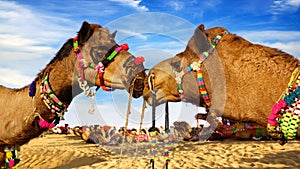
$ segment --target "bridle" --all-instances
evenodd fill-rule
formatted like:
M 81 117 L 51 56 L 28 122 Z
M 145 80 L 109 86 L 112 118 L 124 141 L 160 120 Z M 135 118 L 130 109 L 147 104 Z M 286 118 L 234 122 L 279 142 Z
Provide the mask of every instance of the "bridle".
M 197 76 L 199 93 L 201 93 L 202 97 L 204 100 L 206 104 L 206 106 L 210 107 L 211 106 L 211 102 L 208 95 L 203 78 L 203 74 L 201 68 L 200 68 L 202 63 L 208 58 L 208 56 L 214 52 L 216 46 L 220 41 L 222 37 L 228 33 L 229 32 L 225 31 L 218 34 L 211 44 L 211 45 L 208 51 L 203 52 L 199 57 L 199 61 L 195 62 L 192 63 L 192 64 L 185 68 L 180 72 L 175 72 L 175 79 L 178 85 L 178 90 L 181 101 L 184 97 L 184 94 L 182 86 L 182 79 L 185 74 L 187 74 L 192 71 L 197 71 Z
M 98 77 L 100 83 L 100 87 L 105 91 L 112 91 L 112 88 L 105 86 L 103 77 L 104 73 L 105 66 L 114 59 L 115 55 L 116 57 L 118 53 L 123 50 L 126 51 L 129 49 L 128 44 L 123 44 L 119 46 L 117 44 L 115 48 L 109 55 L 109 56 L 100 62 L 98 63 L 89 63 L 87 66 L 85 59 L 84 59 L 79 47 L 78 40 L 78 36 L 76 36 L 73 38 L 73 42 L 74 52 L 76 53 L 78 60 L 79 58 L 77 70 L 78 70 L 78 81 L 81 85 L 82 83 L 86 84 L 87 83 L 85 79 L 84 73 L 84 69 L 87 68 L 91 68 L 97 71 Z

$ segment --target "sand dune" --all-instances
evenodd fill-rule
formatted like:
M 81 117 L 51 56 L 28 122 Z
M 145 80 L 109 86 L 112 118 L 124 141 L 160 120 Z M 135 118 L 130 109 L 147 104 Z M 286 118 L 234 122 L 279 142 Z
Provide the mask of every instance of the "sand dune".
M 150 158 L 149 153 L 149 145 L 144 143 L 138 146 L 138 154 L 134 154 L 136 150 L 136 145 L 125 145 L 122 149 L 122 156 L 120 156 L 120 151 L 115 151 L 122 148 L 118 147 L 108 148 L 110 147 L 100 147 L 95 144 L 87 144 L 76 136 L 56 135 L 52 135 L 46 135 L 46 137 L 33 139 L 27 144 L 21 147 L 20 157 L 21 161 L 19 167 L 21 169 L 72 169 L 118 169 L 116 168 L 125 169 L 131 168 L 138 169 L 152 168 L 149 163 Z M 265 168 L 300 168 L 300 141 L 291 141 L 283 146 L 274 141 L 246 141 L 227 140 L 223 141 L 217 141 L 201 143 L 182 142 L 171 145 L 169 169 L 187 169 L 210 168 L 250 168 L 254 169 Z M 155 168 L 161 169 L 164 168 L 164 158 L 161 154 L 155 164 Z M 160 153 L 164 153 L 162 149 Z M 109 152 L 113 151 L 116 153 Z

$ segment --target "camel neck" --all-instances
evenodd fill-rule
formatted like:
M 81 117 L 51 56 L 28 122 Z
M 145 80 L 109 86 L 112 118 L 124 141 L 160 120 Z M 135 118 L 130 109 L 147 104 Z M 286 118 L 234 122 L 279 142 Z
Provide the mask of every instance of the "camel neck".
M 70 56 L 66 57 L 61 60 L 54 62 L 47 66 L 43 72 L 43 77 L 41 78 L 45 78 L 47 76 L 48 85 L 51 87 L 52 91 L 61 102 L 68 104 L 70 104 L 73 98 L 74 97 L 80 93 L 80 91 L 78 91 L 78 84 L 75 79 L 74 81 L 75 71 L 76 55 L 72 56 L 72 53 L 70 53 Z

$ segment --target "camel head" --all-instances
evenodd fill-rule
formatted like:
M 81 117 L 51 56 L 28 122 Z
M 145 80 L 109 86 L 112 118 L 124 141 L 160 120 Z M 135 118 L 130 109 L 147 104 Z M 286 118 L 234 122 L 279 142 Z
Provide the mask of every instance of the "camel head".
M 224 28 L 215 28 L 204 30 L 204 25 L 200 24 L 195 30 L 193 35 L 189 41 L 185 50 L 171 58 L 165 60 L 155 65 L 149 72 L 148 76 L 145 80 L 145 86 L 143 94 L 144 97 L 148 103 L 148 104 L 152 105 L 152 93 L 156 93 L 155 94 L 156 105 L 162 104 L 166 102 L 177 102 L 182 101 L 191 103 L 200 106 L 204 106 L 204 101 L 199 92 L 197 78 L 197 73 L 193 71 L 185 75 L 181 78 L 182 86 L 184 93 L 184 97 L 180 99 L 178 88 L 178 84 L 176 80 L 178 73 L 195 61 L 199 61 L 199 57 L 201 53 L 208 50 L 212 42 L 216 35 L 225 30 Z M 209 81 L 208 77 L 203 75 L 206 86 Z M 205 66 L 201 65 L 201 69 L 203 69 L 203 73 L 205 73 Z
M 84 74 L 86 79 L 90 84 L 107 89 L 111 88 L 114 89 L 125 89 L 129 92 L 130 86 L 133 86 L 133 97 L 137 98 L 141 96 L 143 91 L 144 85 L 144 79 L 146 75 L 143 64 L 144 58 L 140 57 L 137 58 L 127 51 L 129 46 L 126 44 L 120 45 L 115 42 L 115 38 L 116 32 L 111 34 L 108 29 L 95 24 L 90 24 L 84 21 L 78 35 L 78 46 L 80 50 L 85 61 L 83 68 Z M 94 69 L 89 69 L 85 67 L 91 67 Z

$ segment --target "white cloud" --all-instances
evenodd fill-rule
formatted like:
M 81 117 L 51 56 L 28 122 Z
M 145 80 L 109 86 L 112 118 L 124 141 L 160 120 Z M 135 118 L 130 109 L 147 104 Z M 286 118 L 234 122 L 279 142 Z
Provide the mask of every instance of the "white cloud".
M 176 11 L 178 11 L 184 8 L 184 3 L 179 1 L 173 1 L 169 2 L 169 5 Z
M 300 58 L 300 47 L 299 49 L 300 43 L 300 31 L 249 31 L 245 32 L 237 32 L 237 35 L 241 36 L 250 41 L 254 43 L 258 43 L 267 46 L 273 47 L 279 49 L 283 51 L 291 54 L 296 57 Z
M 248 39 L 251 39 L 251 41 L 285 41 L 283 42 L 290 41 L 296 41 L 300 39 L 300 31 L 275 31 L 269 30 L 271 31 L 247 31 L 233 32 L 238 34 L 239 35 Z
M 30 77 L 22 74 L 20 71 L 14 70 L 7 68 L 0 68 L 0 75 L 1 73 L 0 79 L 1 85 L 8 86 L 14 88 L 19 88 L 24 86 L 30 84 L 33 79 L 33 78 Z
M 124 29 L 120 29 L 117 31 L 126 34 L 123 36 L 127 37 L 131 37 L 134 36 L 138 38 L 143 40 L 147 40 L 147 36 L 142 34 L 142 33 L 132 31 Z
M 15 2 L 5 1 L 0 1 L 0 19 L 1 23 L 0 32 L 0 59 L 1 61 L 0 66 L 6 69 L 1 69 L 2 75 L 0 79 L 0 83 L 12 87 L 21 87 L 25 84 L 30 83 L 29 79 L 33 79 L 40 69 L 44 67 L 47 62 L 55 55 L 57 48 L 61 46 L 67 39 L 64 37 L 71 37 L 75 34 L 77 30 L 72 30 L 65 26 L 71 22 L 66 19 L 62 19 L 57 15 L 48 16 L 47 12 L 39 13 L 35 10 L 30 8 L 30 6 L 22 5 Z M 9 75 L 4 75 L 9 73 Z
M 292 13 L 298 10 L 300 5 L 300 0 L 275 0 L 272 5 L 271 8 L 270 12 L 275 15 L 288 12 L 288 13 Z
M 279 42 L 271 43 L 262 43 L 263 45 L 273 47 L 288 53 L 298 58 L 299 60 L 300 58 L 300 51 L 299 47 L 300 45 L 300 41 L 296 42 L 292 42 L 286 43 Z
M 111 0 L 109 1 L 115 2 L 122 3 L 120 4 L 127 5 L 134 8 L 135 9 L 139 11 L 147 11 L 149 10 L 146 6 L 142 5 L 139 4 L 143 1 L 141 0 Z

